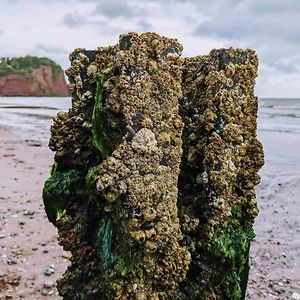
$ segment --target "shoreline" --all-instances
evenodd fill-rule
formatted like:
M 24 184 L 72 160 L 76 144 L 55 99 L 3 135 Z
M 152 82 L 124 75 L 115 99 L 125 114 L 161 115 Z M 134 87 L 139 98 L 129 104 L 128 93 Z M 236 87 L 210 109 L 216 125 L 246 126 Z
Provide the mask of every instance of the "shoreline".
M 256 237 L 251 246 L 250 255 L 251 266 L 250 271 L 246 299 L 260 300 L 261 299 L 273 299 L 277 300 L 294 299 L 295 293 L 300 297 L 300 258 L 299 254 L 300 244 L 300 220 L 299 218 L 300 206 L 299 196 L 300 192 L 300 174 L 296 167 L 293 173 L 289 167 L 282 168 L 277 165 L 271 163 L 273 158 L 271 157 L 270 152 L 266 152 L 266 162 L 261 172 L 262 179 L 256 190 L 258 206 L 260 211 L 255 221 L 254 230 L 255 228 Z
M 46 299 L 42 293 L 47 293 L 50 299 L 57 300 L 62 299 L 57 293 L 54 285 L 50 288 L 44 288 L 45 281 L 49 281 L 54 284 L 56 279 L 60 278 L 68 265 L 68 254 L 58 245 L 56 229 L 47 220 L 42 201 L 42 190 L 44 182 L 49 175 L 50 170 L 53 160 L 53 154 L 49 149 L 46 142 L 34 139 L 30 139 L 28 134 L 16 133 L 7 127 L 0 126 L 0 166 L 1 170 L 0 221 L 0 299 Z M 262 177 L 262 182 L 257 188 L 257 199 L 260 211 L 255 223 L 256 238 L 251 247 L 251 265 L 246 299 L 258 300 L 263 299 L 292 299 L 292 293 L 300 293 L 300 220 L 298 216 L 300 209 L 300 202 L 298 198 L 300 191 L 300 172 L 291 173 L 284 170 L 278 174 L 271 163 L 266 152 L 266 164 L 261 171 Z M 55 267 L 55 273 L 49 276 L 43 274 L 51 264 Z

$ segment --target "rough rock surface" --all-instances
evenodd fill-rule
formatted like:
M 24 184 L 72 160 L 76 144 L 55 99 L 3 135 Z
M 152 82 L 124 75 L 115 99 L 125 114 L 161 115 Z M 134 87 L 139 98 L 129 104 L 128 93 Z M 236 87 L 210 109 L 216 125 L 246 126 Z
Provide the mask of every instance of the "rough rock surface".
M 257 211 L 253 186 L 259 182 L 257 172 L 263 161 L 261 145 L 256 138 L 256 119 L 257 99 L 252 95 L 257 65 L 257 58 L 252 50 L 213 50 L 210 55 L 183 60 L 180 56 L 182 47 L 176 40 L 165 38 L 153 33 L 139 35 L 132 33 L 120 37 L 118 45 L 91 51 L 76 49 L 71 55 L 71 67 L 67 70 L 73 102 L 70 111 L 57 116 L 51 129 L 52 135 L 48 146 L 56 153 L 51 177 L 46 181 L 43 194 L 46 211 L 50 221 L 58 227 L 61 245 L 72 254 L 71 265 L 58 285 L 59 292 L 66 299 L 219 299 L 242 299 L 247 281 L 249 248 L 253 235 L 252 224 Z
M 63 97 L 68 96 L 68 90 L 64 76 L 63 71 L 58 74 L 57 78 L 53 78 L 53 71 L 51 66 L 41 66 L 41 67 L 34 69 L 30 72 L 25 74 L 9 74 L 4 76 L 0 76 L 0 96 L 61 96 Z

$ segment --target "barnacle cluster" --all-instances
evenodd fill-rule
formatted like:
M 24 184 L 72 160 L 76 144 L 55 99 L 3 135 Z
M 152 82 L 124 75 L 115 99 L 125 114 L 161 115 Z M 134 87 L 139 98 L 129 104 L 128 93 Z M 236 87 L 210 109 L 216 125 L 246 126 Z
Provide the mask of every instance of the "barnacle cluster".
M 163 37 L 153 33 L 121 35 L 118 45 L 94 50 L 76 49 L 70 56 L 71 66 L 66 72 L 69 77 L 72 100 L 72 107 L 68 112 L 58 114 L 51 129 L 50 147 L 55 153 L 55 161 L 50 178 L 46 181 L 43 195 L 46 211 L 50 221 L 58 227 L 60 244 L 67 250 L 72 252 L 72 263 L 58 284 L 59 293 L 66 299 L 243 299 L 247 281 L 249 248 L 253 235 L 252 225 L 257 212 L 253 187 L 260 181 L 257 173 L 263 162 L 262 148 L 256 137 L 256 122 L 257 100 L 253 93 L 258 61 L 253 50 L 215 49 L 209 55 L 183 59 L 181 55 L 182 47 L 176 40 Z
M 180 213 L 181 227 L 183 234 L 188 237 L 192 259 L 187 277 L 181 288 L 187 299 L 243 299 L 245 294 L 248 273 L 249 247 L 254 236 L 253 223 L 258 211 L 253 187 L 259 183 L 260 178 L 257 172 L 263 164 L 263 153 L 262 146 L 256 137 L 257 98 L 253 95 L 253 91 L 258 64 L 258 60 L 253 50 L 230 49 L 211 50 L 209 55 L 185 59 L 182 81 L 183 96 L 180 101 L 180 113 L 185 124 L 183 135 L 183 152 L 179 182 L 179 192 L 178 205 Z

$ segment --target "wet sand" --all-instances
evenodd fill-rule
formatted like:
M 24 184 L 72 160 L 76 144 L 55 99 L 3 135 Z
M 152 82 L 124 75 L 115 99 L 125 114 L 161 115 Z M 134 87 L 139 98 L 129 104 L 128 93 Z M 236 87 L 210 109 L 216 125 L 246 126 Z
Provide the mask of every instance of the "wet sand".
M 0 126 L 0 183 L 0 299 L 25 299 L 32 300 L 45 298 L 60 299 L 54 286 L 50 288 L 43 287 L 47 280 L 49 285 L 61 276 L 68 264 L 68 253 L 64 252 L 57 242 L 56 230 L 48 221 L 44 212 L 41 196 L 43 183 L 48 176 L 53 157 L 45 142 L 27 139 Z M 300 294 L 300 203 L 299 199 L 300 191 L 300 174 L 291 172 L 277 172 L 272 162 L 271 157 L 266 155 L 266 164 L 262 171 L 262 184 L 257 188 L 258 202 L 261 210 L 255 225 L 257 236 L 251 250 L 252 264 L 249 280 L 247 299 L 292 299 L 293 292 Z M 51 264 L 55 269 L 54 273 L 47 277 L 44 273 Z
M 65 257 L 69 254 L 64 252 L 57 242 L 56 229 L 48 221 L 45 214 L 41 198 L 43 183 L 48 176 L 51 163 L 53 159 L 53 155 L 47 147 L 46 143 L 42 144 L 38 141 L 25 139 L 0 126 L 0 191 L 0 299 L 44 299 L 46 294 L 53 299 L 60 299 L 54 286 L 44 289 L 45 282 L 50 287 L 63 273 L 68 263 Z M 51 264 L 53 268 L 50 277 L 43 274 Z
M 256 232 L 256 239 L 252 245 L 251 254 L 251 267 L 248 285 L 247 299 L 274 299 L 278 300 L 293 299 L 300 299 L 300 207 L 299 194 L 300 196 L 300 177 L 292 174 L 283 177 L 279 176 L 278 180 L 274 180 L 263 178 L 261 185 L 257 189 L 258 202 L 260 209 L 260 213 L 256 220 L 255 228 Z

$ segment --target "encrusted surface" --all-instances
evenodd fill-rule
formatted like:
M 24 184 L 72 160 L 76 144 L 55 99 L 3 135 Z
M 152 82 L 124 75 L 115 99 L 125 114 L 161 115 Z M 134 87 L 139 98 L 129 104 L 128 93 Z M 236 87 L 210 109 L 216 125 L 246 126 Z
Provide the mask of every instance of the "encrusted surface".
M 178 100 L 181 95 L 181 45 L 174 40 L 161 37 L 152 33 L 139 36 L 135 34 L 121 36 L 119 45 L 90 53 L 84 50 L 77 50 L 71 55 L 72 65 L 67 72 L 70 79 L 73 99 L 73 105 L 70 111 L 57 117 L 53 126 L 50 146 L 56 153 L 57 171 L 65 171 L 71 168 L 81 171 L 87 182 L 80 188 L 90 191 L 92 195 L 87 195 L 81 199 L 80 205 L 85 207 L 95 203 L 99 213 L 99 218 L 94 225 L 93 248 L 98 248 L 100 278 L 99 291 L 104 299 L 135 299 L 161 299 L 167 297 L 185 277 L 190 260 L 190 254 L 184 245 L 178 244 L 182 237 L 179 224 L 177 205 L 177 185 L 182 147 L 181 137 L 183 124 L 179 115 Z M 57 222 L 61 232 L 61 243 L 68 249 L 68 227 L 70 216 L 68 212 Z M 70 297 L 71 289 L 66 289 L 67 279 L 59 290 L 66 297 Z M 74 285 L 77 269 L 66 273 Z M 83 293 L 80 299 L 85 299 L 86 288 L 82 288 Z M 78 263 L 74 255 L 73 270 Z M 70 246 L 77 253 L 82 246 L 74 248 Z
M 257 70 L 257 58 L 252 50 L 214 50 L 208 55 L 184 60 L 180 57 L 182 48 L 176 41 L 151 33 L 139 35 L 131 33 L 122 36 L 116 46 L 90 51 L 78 48 L 70 55 L 71 67 L 67 70 L 72 94 L 72 107 L 69 112 L 59 114 L 55 119 L 51 131 L 50 148 L 56 152 L 52 175 L 46 183 L 43 195 L 48 218 L 58 227 L 61 245 L 72 252 L 72 263 L 58 287 L 60 294 L 67 299 L 241 299 L 247 282 L 249 245 L 253 237 L 252 225 L 257 212 L 253 187 L 260 181 L 257 172 L 263 161 L 261 145 L 256 138 L 256 121 L 257 99 L 253 95 L 253 88 Z
M 262 147 L 256 136 L 256 125 L 257 99 L 253 94 L 253 89 L 257 72 L 258 60 L 253 50 L 220 49 L 211 51 L 209 55 L 185 59 L 182 85 L 183 91 L 183 96 L 180 102 L 181 106 L 181 113 L 185 126 L 183 137 L 183 155 L 179 180 L 179 187 L 180 193 L 178 203 L 182 231 L 189 242 L 192 259 L 187 279 L 182 286 L 182 291 L 188 299 L 243 299 L 247 282 L 249 247 L 254 235 L 252 227 L 254 219 L 258 212 L 253 186 L 259 183 L 260 178 L 257 173 L 263 162 L 263 154 Z

